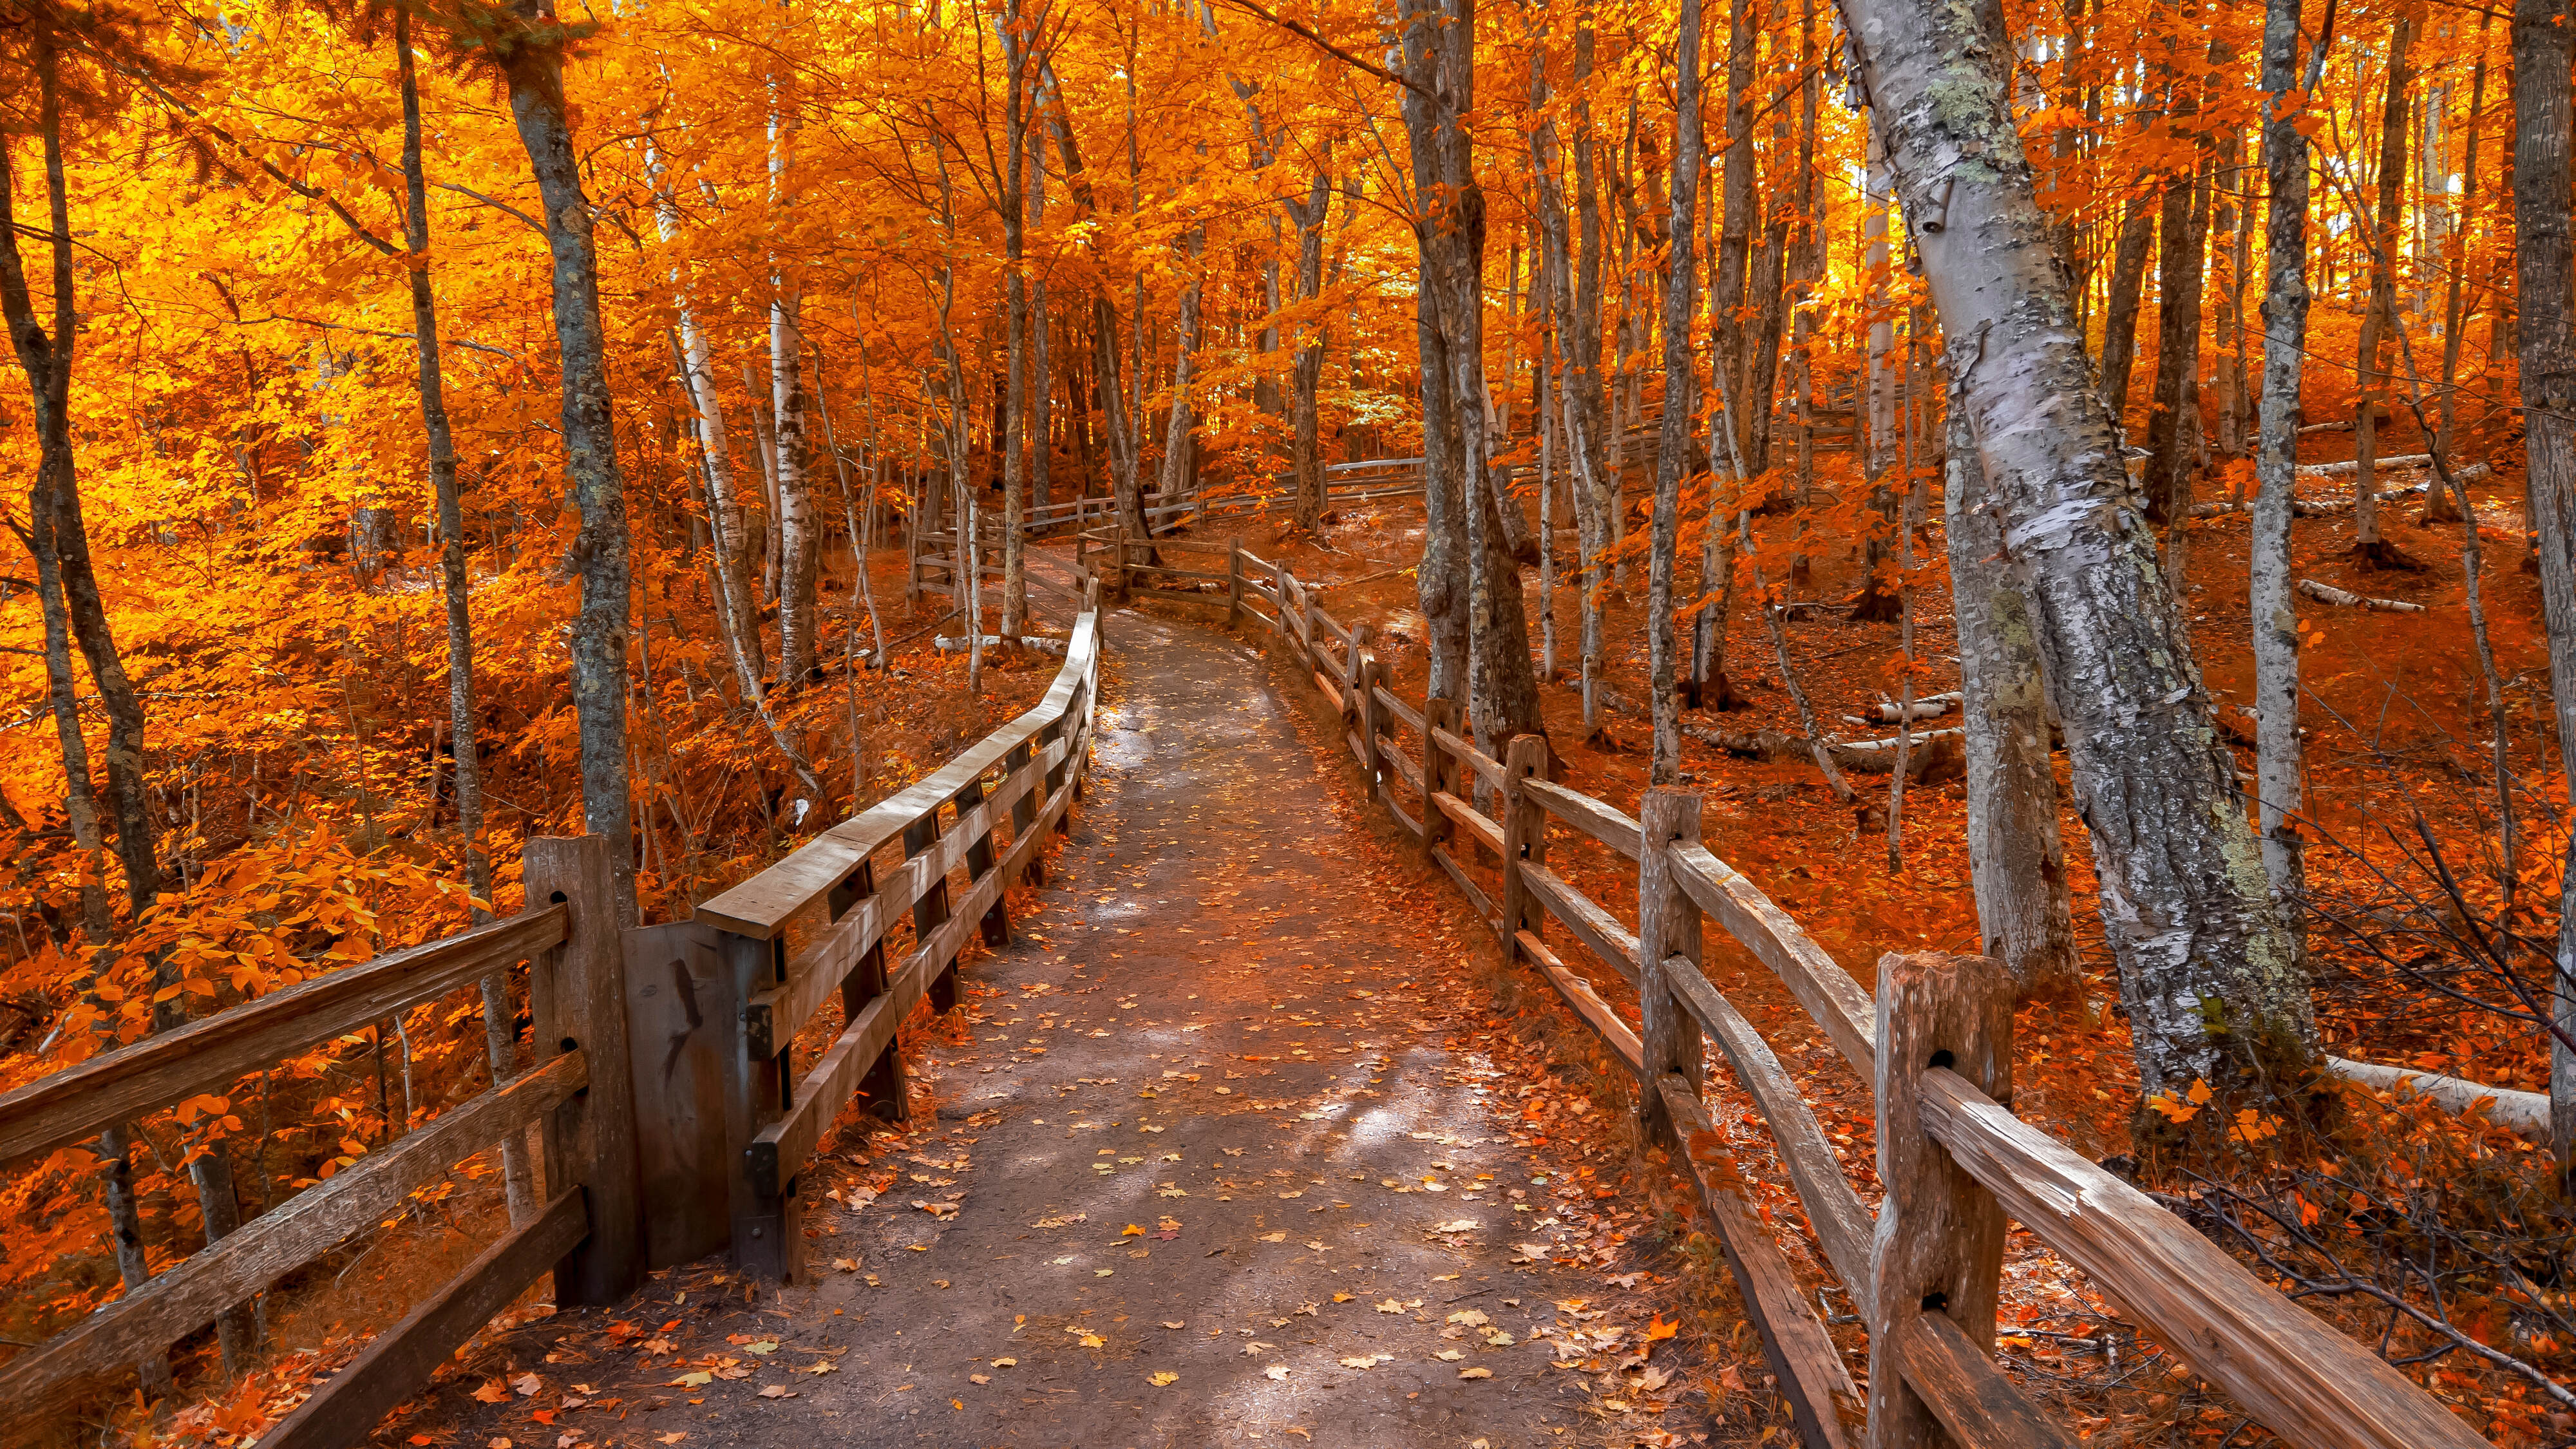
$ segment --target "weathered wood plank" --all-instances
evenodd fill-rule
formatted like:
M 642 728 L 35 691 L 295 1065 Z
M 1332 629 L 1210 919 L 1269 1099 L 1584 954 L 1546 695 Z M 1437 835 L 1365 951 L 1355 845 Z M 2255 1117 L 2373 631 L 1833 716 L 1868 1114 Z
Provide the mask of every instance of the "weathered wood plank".
M 714 948 L 715 932 L 692 919 L 626 930 L 624 934 L 626 1009 L 629 1029 L 630 1073 L 636 1100 L 639 1170 L 650 1211 L 646 1217 L 647 1267 L 665 1268 L 720 1251 L 730 1234 L 728 1179 L 736 1164 L 726 1150 L 723 1111 L 725 1060 L 734 1047 L 730 974 Z
M 30 1421 L 60 1407 L 52 1398 L 65 1384 L 168 1347 L 304 1264 L 399 1212 L 410 1193 L 558 1107 L 589 1083 L 588 1059 L 577 1052 L 561 1056 L 422 1125 L 390 1148 L 364 1158 L 150 1280 L 0 1369 L 0 1435 L 14 1440 Z
M 1929 1405 L 1881 1355 L 1891 1353 L 1903 1321 L 1919 1313 L 1940 1312 L 1974 1344 L 1993 1343 L 2007 1220 L 1995 1196 L 1924 1131 L 1919 1109 L 1922 1073 L 1931 1061 L 1953 1061 L 1961 1073 L 2003 1101 L 2012 1096 L 2012 983 L 1999 962 L 1983 957 L 1920 952 L 1886 954 L 1880 958 L 1876 994 L 1878 1174 L 1885 1190 L 1874 1225 L 1867 1324 L 1874 1358 L 1867 1404 L 1871 1449 L 1947 1449 L 1947 1437 Z
M 1900 1324 L 1891 1353 L 1906 1382 L 1930 1407 L 1962 1449 L 2077 1449 L 2077 1441 L 2054 1424 L 1947 1316 L 1937 1313 L 1917 1313 Z
M 1447 817 L 1501 860 L 1504 847 L 1503 834 L 1498 824 L 1455 795 L 1442 792 L 1432 796 L 1433 804 Z
M 1577 972 L 1572 971 L 1535 935 L 1524 931 L 1514 936 L 1515 947 L 1532 962 L 1565 1001 L 1627 1065 L 1631 1071 L 1642 1078 L 1644 1057 L 1639 1037 Z
M 1414 710 L 1392 692 L 1381 686 L 1376 689 L 1375 694 L 1382 707 L 1396 718 L 1402 721 L 1418 735 L 1424 730 L 1424 717 L 1421 712 Z
M 573 913 L 567 940 L 531 964 L 532 1038 L 537 1061 L 579 1051 L 592 1064 L 589 1088 L 555 1112 L 546 1140 L 560 1155 L 546 1163 L 548 1185 L 585 1187 L 592 1230 L 556 1270 L 557 1301 L 564 1306 L 602 1306 L 619 1302 L 640 1285 L 646 1272 L 645 1215 L 639 1176 L 617 894 L 608 842 L 604 837 L 530 838 L 523 847 L 525 890 L 531 901 L 561 900 Z
M 1041 813 L 1038 826 L 1015 841 L 1005 857 L 979 877 L 948 919 L 924 938 L 900 966 L 888 972 L 887 991 L 871 1001 L 797 1083 L 792 1103 L 778 1120 L 762 1128 L 749 1149 L 749 1173 L 756 1187 L 784 1197 L 787 1183 L 810 1157 L 824 1130 L 835 1119 L 870 1066 L 893 1043 L 898 1025 L 958 950 L 979 916 L 1048 836 L 1047 827 L 1071 799 L 1070 791 L 1059 792 Z
M 966 857 L 970 845 L 988 831 L 997 813 L 1008 809 L 1013 815 L 1064 755 L 1065 743 L 1054 740 L 1005 780 L 987 800 L 960 815 L 959 822 L 930 849 L 884 872 L 880 889 L 841 918 L 789 964 L 787 983 L 754 999 L 746 1009 L 745 1025 L 758 1053 L 769 1053 L 790 1037 L 839 989 L 841 981 L 882 937 L 888 926 Z
M 1626 931 L 1612 915 L 1546 867 L 1522 862 L 1521 875 L 1540 900 L 1589 950 L 1632 982 L 1638 980 L 1638 937 Z
M 1761 1224 L 1723 1141 L 1686 1081 L 1670 1074 L 1655 1083 L 1677 1132 L 1684 1157 L 1740 1289 L 1740 1294 L 1801 1437 L 1810 1449 L 1849 1449 L 1855 1440 L 1850 1421 L 1858 1417 L 1863 1402 L 1829 1335 L 1800 1289 L 1777 1244 Z
M 316 1389 L 312 1396 L 259 1439 L 260 1449 L 346 1449 L 367 1440 L 382 1417 L 419 1390 L 436 1368 L 553 1263 L 571 1251 L 589 1231 L 583 1192 L 577 1187 L 558 1196 L 525 1226 L 511 1231 L 396 1325 L 377 1336 L 355 1360 Z
M 1393 775 L 1380 775 L 1377 784 L 1378 798 L 1383 802 L 1399 824 L 1418 842 L 1422 826 L 1396 797 L 1393 785 Z M 1401 760 L 1401 755 L 1386 751 L 1386 759 Z
M 2008 1212 L 2135 1314 L 2194 1371 L 2219 1386 L 2260 1424 L 2301 1449 L 2481 1449 L 2485 1442 L 2442 1405 L 2363 1347 L 2271 1289 L 2227 1253 L 2136 1190 L 2043 1131 L 2023 1123 L 1957 1073 L 1937 1067 L 1922 1073 L 1920 1108 L 1922 1126 L 1999 1199 Z
M 1485 783 L 1498 790 L 1505 784 L 1505 771 L 1502 764 L 1479 750 L 1470 742 L 1443 729 L 1434 731 L 1432 737 L 1435 743 L 1451 752 L 1453 756 L 1476 771 Z
M 203 1089 L 225 1085 L 318 1043 L 457 988 L 563 941 L 569 917 L 561 907 L 540 907 L 314 978 L 107 1053 L 0 1095 L 0 1167 L 66 1145 Z
M 1503 830 L 1499 940 L 1506 962 L 1514 936 L 1523 933 L 1544 937 L 1545 912 L 1533 898 L 1524 876 L 1515 866 L 1543 867 L 1547 849 L 1545 812 L 1523 795 L 1522 786 L 1531 779 L 1543 777 L 1548 758 L 1546 741 L 1541 735 L 1525 734 L 1513 737 L 1506 747 L 1506 784 L 1498 802 Z
M 1523 786 L 1535 800 L 1564 823 L 1630 859 L 1639 858 L 1639 822 L 1603 802 L 1550 781 L 1530 781 Z
M 1675 850 L 1674 877 L 1699 905 L 1780 978 L 1859 1076 L 1875 1079 L 1874 1006 L 1870 996 L 1800 926 L 1745 877 L 1699 845 Z
M 1011 751 L 1067 712 L 1077 685 L 1088 679 L 1098 651 L 1098 616 L 1096 608 L 1077 618 L 1063 663 L 1043 700 L 926 778 L 827 831 L 766 870 L 699 906 L 696 917 L 731 933 L 767 940 L 781 933 L 790 919 L 817 903 L 860 864 L 926 814 L 953 798 L 966 784 L 1001 763 Z
M 1738 1080 L 1762 1112 L 1825 1257 L 1867 1318 L 1870 1303 L 1872 1215 L 1858 1198 L 1812 1112 L 1765 1041 L 1699 969 L 1669 956 L 1665 962 L 1668 979 L 1679 997 L 1720 1044 Z

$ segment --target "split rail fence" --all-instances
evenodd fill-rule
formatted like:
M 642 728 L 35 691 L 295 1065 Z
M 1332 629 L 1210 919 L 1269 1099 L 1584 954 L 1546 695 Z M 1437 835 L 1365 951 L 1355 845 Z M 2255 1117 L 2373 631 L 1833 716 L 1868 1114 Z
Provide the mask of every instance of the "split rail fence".
M 1551 780 L 1545 739 L 1521 735 L 1496 759 L 1474 746 L 1455 701 L 1399 699 L 1370 647 L 1370 625 L 1337 622 L 1292 573 L 1228 544 L 1228 617 L 1258 617 L 1340 716 L 1342 736 L 1374 795 L 1491 927 L 1507 964 L 1533 967 L 1633 1074 L 1639 1124 L 1688 1168 L 1803 1439 L 1814 1449 L 1954 1444 L 2011 1449 L 2072 1449 L 2074 1442 L 1993 1361 L 2006 1222 L 2016 1220 L 2145 1324 L 2180 1360 L 2284 1440 L 2303 1449 L 2471 1449 L 2485 1442 L 2430 1393 L 2284 1296 L 2140 1191 L 2012 1113 L 2012 989 L 1999 964 L 1985 958 L 1921 953 L 1882 956 L 1873 996 L 1756 886 L 1701 844 L 1698 795 L 1649 790 L 1636 817 Z M 1817 1119 L 1766 1042 L 1704 971 L 1706 924 L 1712 921 L 1773 972 L 1875 1095 L 1882 1202 L 1874 1216 L 1858 1197 Z M 1706 1101 L 1706 1043 L 1710 1039 L 1767 1126 L 1823 1258 L 1866 1324 L 1872 1359 L 1857 1382 L 1751 1199 Z M 1636 863 L 1633 927 L 1549 866 L 1550 836 L 1571 832 Z M 1641 1012 L 1634 1028 L 1558 952 L 1568 938 L 1635 986 Z
M 524 849 L 526 908 L 515 915 L 315 978 L 112 1051 L 0 1095 L 0 1171 L 82 1143 L 199 1092 L 217 1092 L 315 1046 L 504 976 L 503 998 L 529 1014 L 535 1062 L 239 1226 L 0 1367 L 0 1443 L 21 1443 L 72 1396 L 200 1331 L 219 1317 L 395 1218 L 464 1160 L 538 1130 L 540 1204 L 259 1438 L 260 1449 L 338 1449 L 361 1442 L 492 1317 L 549 1272 L 559 1305 L 611 1305 L 633 1293 L 649 1271 L 727 1250 L 741 1270 L 774 1282 L 807 1272 L 795 1179 L 829 1126 L 850 1103 L 892 1119 L 908 1111 L 896 1029 L 925 996 L 940 1013 L 958 1002 L 956 960 L 970 930 L 996 945 L 1006 938 L 1005 885 L 1042 874 L 1044 841 L 1065 831 L 1089 761 L 1102 649 L 1095 582 L 1087 580 L 1065 661 L 1042 701 L 924 779 L 837 826 L 677 923 L 620 930 L 604 840 L 532 839 Z M 794 1038 L 835 996 L 843 1025 L 798 1073 Z

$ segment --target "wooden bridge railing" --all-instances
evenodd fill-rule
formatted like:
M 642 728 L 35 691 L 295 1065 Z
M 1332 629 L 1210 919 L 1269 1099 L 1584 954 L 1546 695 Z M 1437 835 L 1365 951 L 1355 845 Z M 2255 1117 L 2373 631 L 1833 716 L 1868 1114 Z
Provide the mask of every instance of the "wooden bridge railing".
M 678 923 L 619 931 L 604 841 L 532 839 L 523 856 L 527 908 L 508 918 L 303 982 L 0 1094 L 0 1170 L 70 1146 L 198 1092 L 219 1091 L 307 1048 L 479 984 L 524 962 L 536 1062 L 274 1207 L 0 1367 L 0 1443 L 18 1443 L 75 1388 L 162 1352 L 299 1269 L 401 1213 L 412 1194 L 493 1145 L 540 1130 L 540 1205 L 258 1440 L 263 1449 L 333 1449 L 367 1440 L 381 1418 L 533 1281 L 551 1271 L 558 1304 L 613 1305 L 658 1268 L 730 1247 L 738 1264 L 773 1281 L 803 1271 L 794 1178 L 835 1116 L 854 1098 L 891 1117 L 906 1109 L 895 1030 L 925 994 L 942 1012 L 956 1003 L 955 959 L 969 929 L 1003 940 L 1005 884 L 1042 870 L 1042 842 L 1064 829 L 1089 756 L 1101 657 L 1096 580 L 1083 580 L 1084 609 L 1045 699 L 926 779 L 836 827 Z M 802 1076 L 790 1071 L 796 1031 L 837 993 L 846 1024 Z M 821 916 L 801 951 L 788 953 L 791 922 Z M 886 960 L 907 910 L 912 932 L 900 961 Z M 879 847 L 901 850 L 880 872 Z
M 924 779 L 817 837 L 771 867 L 699 906 L 693 920 L 629 932 L 630 1011 L 637 1037 L 671 1067 L 653 1082 L 638 1081 L 643 1181 L 656 1207 L 647 1245 L 653 1266 L 689 1261 L 729 1245 L 738 1267 L 768 1281 L 800 1280 L 806 1271 L 797 1178 L 829 1124 L 854 1100 L 889 1120 L 908 1114 L 908 1096 L 895 1046 L 896 1026 L 924 997 L 942 1014 L 957 1005 L 956 957 L 971 929 L 995 946 L 1008 940 L 1003 891 L 1012 880 L 1043 874 L 1042 842 L 1065 829 L 1089 759 L 1102 648 L 1096 580 L 1084 578 L 1084 600 L 1060 670 L 1042 701 Z M 841 1002 L 843 1027 L 800 1074 L 791 1050 L 798 1031 L 833 997 Z M 899 921 L 909 913 L 909 946 L 890 960 Z M 811 929 L 791 953 L 791 926 L 810 921 Z
M 1639 1125 L 1687 1166 L 1803 1438 L 1814 1449 L 1955 1444 L 2070 1449 L 2073 1444 L 1992 1360 L 2006 1219 L 2018 1221 L 2142 1320 L 2178 1358 L 2284 1440 L 2305 1449 L 2467 1449 L 2485 1443 L 2427 1391 L 2281 1294 L 2141 1192 L 2010 1113 L 2012 994 L 2000 966 L 1984 958 L 1925 953 L 1882 956 L 1873 997 L 1756 886 L 1700 844 L 1697 795 L 1649 790 L 1636 817 L 1549 780 L 1546 741 L 1522 735 L 1496 760 L 1465 738 L 1455 702 L 1432 697 L 1418 709 L 1392 692 L 1365 623 L 1342 626 L 1289 571 L 1231 547 L 1229 612 L 1253 612 L 1341 715 L 1343 735 L 1374 794 L 1493 929 L 1506 962 L 1535 968 L 1635 1076 Z M 1882 1204 L 1874 1217 L 1859 1199 L 1813 1113 L 1760 1035 L 1705 974 L 1702 930 L 1712 920 L 1772 971 L 1876 1094 Z M 1866 1400 L 1753 1203 L 1704 1102 L 1705 1041 L 1712 1040 L 1768 1127 L 1824 1259 L 1868 1325 L 1871 1359 Z M 1550 831 L 1571 831 L 1637 863 L 1635 931 L 1549 866 Z M 1634 1027 L 1556 954 L 1554 927 L 1636 987 L 1640 1018 Z
M 365 1440 L 383 1414 L 416 1392 L 432 1370 L 534 1280 L 551 1272 L 561 1304 L 608 1304 L 627 1296 L 645 1268 L 615 901 L 603 841 L 587 838 L 528 841 L 524 875 L 529 906 L 516 915 L 319 977 L 117 1049 L 0 1096 L 0 1168 L 15 1167 L 201 1091 L 218 1092 L 303 1050 L 507 972 L 523 960 L 537 1062 L 291 1197 L 0 1367 L 0 1442 L 24 1442 L 33 1422 L 60 1412 L 63 1393 L 96 1376 L 156 1355 L 292 1273 L 402 1212 L 414 1191 L 447 1175 L 456 1164 L 537 1126 L 542 1144 L 540 1205 L 259 1439 L 262 1449 L 333 1449 Z

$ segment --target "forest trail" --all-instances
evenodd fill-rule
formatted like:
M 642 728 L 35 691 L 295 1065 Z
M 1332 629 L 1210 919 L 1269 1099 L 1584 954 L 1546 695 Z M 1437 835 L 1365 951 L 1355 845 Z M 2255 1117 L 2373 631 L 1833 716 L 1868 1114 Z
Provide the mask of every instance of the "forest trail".
M 628 1330 L 554 1320 L 574 1341 L 506 1338 L 477 1359 L 477 1378 L 539 1374 L 539 1390 L 487 1408 L 453 1392 L 464 1445 L 552 1443 L 562 1427 L 590 1427 L 592 1444 L 871 1445 L 1191 1446 L 1209 1444 L 1517 1446 L 1601 1443 L 1596 1389 L 1619 1418 L 1665 1396 L 1612 1374 L 1654 1349 L 1646 1383 L 1660 1388 L 1680 1346 L 1648 1338 L 1645 1294 L 1603 1280 L 1624 1250 L 1587 1170 L 1572 1178 L 1514 1144 L 1516 1074 L 1485 1051 L 1516 1044 L 1449 1018 L 1490 943 L 1452 939 L 1423 891 L 1389 890 L 1369 876 L 1412 869 L 1352 822 L 1257 649 L 1219 633 L 1126 610 L 1107 619 L 1111 668 L 1088 795 L 1011 945 L 969 963 L 966 1020 L 940 1026 L 918 1063 L 938 1115 L 868 1171 L 900 1174 L 874 1201 L 853 1209 L 807 1178 L 817 1284 L 744 1302 L 744 1289 L 706 1264 L 672 1273 L 614 1315 Z M 1684 1443 L 1679 1402 L 1644 1442 Z M 524 1421 L 567 1394 L 586 1409 Z M 382 1443 L 422 1426 L 389 1421 Z M 616 1399 L 621 1423 L 588 1412 Z

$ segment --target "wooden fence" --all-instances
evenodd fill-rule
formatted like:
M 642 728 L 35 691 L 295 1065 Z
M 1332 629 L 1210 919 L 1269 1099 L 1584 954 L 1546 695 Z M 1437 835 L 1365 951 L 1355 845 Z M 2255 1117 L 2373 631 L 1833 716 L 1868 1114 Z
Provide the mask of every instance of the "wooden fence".
M 321 976 L 118 1049 L 0 1096 L 0 1169 L 73 1145 L 197 1092 L 229 1090 L 236 1081 L 309 1048 L 527 963 L 525 997 L 532 1019 L 536 1063 L 292 1197 L 0 1367 L 0 1440 L 19 1443 L 73 1385 L 159 1353 L 298 1269 L 402 1212 L 415 1190 L 445 1177 L 458 1162 L 538 1127 L 543 1202 L 259 1439 L 262 1449 L 332 1449 L 364 1440 L 382 1415 L 418 1390 L 439 1363 L 536 1279 L 551 1272 L 561 1304 L 612 1304 L 642 1280 L 642 1217 L 615 903 L 604 842 L 582 838 L 530 840 L 525 849 L 526 910 L 462 933 Z
M 838 826 L 674 924 L 618 930 L 606 843 L 596 838 L 530 840 L 524 854 L 527 908 L 513 916 L 313 979 L 118 1049 L 0 1096 L 0 1170 L 72 1146 L 198 1092 L 216 1091 L 316 1045 L 481 983 L 523 962 L 536 1062 L 288 1199 L 0 1367 L 0 1443 L 19 1442 L 74 1389 L 160 1353 L 305 1266 L 402 1213 L 412 1194 L 493 1145 L 539 1129 L 540 1205 L 259 1439 L 260 1449 L 336 1449 L 361 1442 L 467 1338 L 549 1271 L 558 1304 L 613 1305 L 654 1269 L 730 1248 L 737 1265 L 773 1281 L 804 1271 L 795 1178 L 829 1124 L 853 1098 L 891 1118 L 906 1110 L 895 1030 L 925 995 L 940 1012 L 957 1003 L 955 959 L 969 929 L 1003 940 L 1003 887 L 1042 870 L 1042 842 L 1064 830 L 1089 757 L 1101 653 L 1096 582 L 1087 581 L 1066 659 L 1043 700 L 926 779 Z M 836 994 L 846 1024 L 800 1077 L 791 1068 L 796 1031 Z M 792 921 L 820 916 L 801 952 L 787 952 Z M 911 932 L 899 963 L 886 959 L 906 910 Z
M 1637 818 L 1550 780 L 1545 740 L 1521 735 L 1496 760 L 1471 743 L 1453 700 L 1403 701 L 1369 648 L 1370 626 L 1336 622 L 1289 571 L 1231 547 L 1229 613 L 1253 613 L 1341 716 L 1341 732 L 1372 792 L 1493 930 L 1507 966 L 1533 967 L 1635 1076 L 1635 1112 L 1648 1138 L 1668 1144 L 1696 1186 L 1801 1435 L 1809 1446 L 2073 1446 L 1994 1362 L 1995 1320 L 2007 1220 L 2018 1221 L 2149 1327 L 2184 1364 L 2285 1440 L 2304 1449 L 2465 1449 L 2485 1443 L 2431 1394 L 2282 1295 L 2140 1191 L 2012 1114 L 2012 992 L 1998 963 L 1924 952 L 1882 956 L 1873 997 L 1755 885 L 1701 845 L 1698 795 L 1649 790 Z M 1711 920 L 1774 973 L 1876 1095 L 1878 1172 L 1886 1193 L 1875 1217 L 1858 1198 L 1816 1117 L 1764 1040 L 1703 971 L 1703 933 Z M 1704 1100 L 1705 1043 L 1710 1039 L 1767 1126 L 1823 1258 L 1868 1326 L 1867 1391 L 1857 1385 L 1750 1198 Z M 1633 928 L 1548 865 L 1551 833 L 1583 836 L 1636 863 Z M 1640 1023 L 1634 1028 L 1557 954 L 1566 937 L 1637 987 Z

